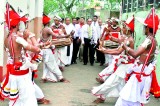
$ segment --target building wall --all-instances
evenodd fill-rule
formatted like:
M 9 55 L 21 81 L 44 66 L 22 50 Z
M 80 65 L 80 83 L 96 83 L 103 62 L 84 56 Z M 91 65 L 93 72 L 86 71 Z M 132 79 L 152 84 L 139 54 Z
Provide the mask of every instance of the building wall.
M 3 72 L 3 66 L 4 60 L 3 57 L 4 59 L 4 54 L 3 50 L 4 46 L 3 43 L 4 45 L 4 24 L 2 23 L 4 20 L 4 11 L 5 3 L 3 0 L 1 1 L 0 12 L 0 46 L 1 44 L 0 49 L 0 80 L 2 80 Z
M 20 12 L 18 11 L 19 9 L 23 11 L 24 13 L 29 14 L 30 19 L 34 19 L 30 21 L 29 25 L 29 29 L 30 31 L 35 33 L 37 38 L 40 36 L 40 32 L 42 28 L 42 18 L 43 8 L 43 4 L 44 0 L 1 0 L 0 13 L 0 36 L 1 36 L 0 39 L 0 46 L 1 44 L 0 49 L 0 82 L 1 82 L 3 78 L 6 73 L 5 64 L 6 66 L 6 57 L 7 59 L 6 52 L 4 50 L 4 38 L 5 38 L 7 34 L 4 28 L 6 26 L 3 24 L 1 24 L 4 20 L 4 13 L 6 10 L 5 11 L 6 2 L 7 2 L 16 10 L 14 11 Z

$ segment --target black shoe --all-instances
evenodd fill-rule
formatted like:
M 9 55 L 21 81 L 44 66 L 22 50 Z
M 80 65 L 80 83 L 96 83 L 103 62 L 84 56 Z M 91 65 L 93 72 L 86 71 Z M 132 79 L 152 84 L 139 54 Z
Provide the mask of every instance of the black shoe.
M 100 63 L 100 66 L 103 66 L 104 64 L 105 63 Z
M 87 65 L 87 63 L 82 64 L 85 65 Z
M 96 61 L 96 63 L 99 63 L 99 61 Z
M 64 66 L 66 66 L 67 67 L 71 65 L 68 64 Z
M 74 63 L 75 64 L 77 64 L 76 60 Z
M 94 63 L 91 63 L 91 66 L 94 66 Z

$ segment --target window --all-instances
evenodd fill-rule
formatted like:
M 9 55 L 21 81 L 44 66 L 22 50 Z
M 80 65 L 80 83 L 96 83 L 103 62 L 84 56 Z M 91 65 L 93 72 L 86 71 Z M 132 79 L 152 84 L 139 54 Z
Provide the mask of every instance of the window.
M 156 8 L 160 8 L 160 0 L 122 0 L 122 5 L 123 13 L 131 12 L 138 11 L 148 10 L 154 6 Z
M 132 0 L 128 0 L 128 12 L 132 12 Z
M 155 6 L 156 8 L 160 8 L 160 0 L 155 0 Z
M 128 5 L 127 0 L 122 0 L 122 5 L 123 13 L 126 13 L 127 11 L 127 3 Z

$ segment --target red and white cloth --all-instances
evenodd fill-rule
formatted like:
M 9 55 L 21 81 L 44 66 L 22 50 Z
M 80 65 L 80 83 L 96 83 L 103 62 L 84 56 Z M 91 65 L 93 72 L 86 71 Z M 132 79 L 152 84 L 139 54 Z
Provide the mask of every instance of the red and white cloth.
M 123 55 L 119 55 L 121 56 L 117 56 L 119 57 L 115 59 L 115 64 L 113 64 L 114 68 L 113 66 L 113 73 L 106 79 L 104 83 L 97 87 L 93 87 L 92 92 L 92 94 L 104 100 L 107 98 L 105 97 L 119 97 L 119 93 L 125 84 L 125 76 L 127 73 L 128 68 L 133 66 L 134 60 L 131 60 L 133 59 L 129 56 Z M 125 75 L 122 75 L 123 74 Z
M 138 102 L 140 104 L 135 106 L 141 106 L 141 103 L 146 104 L 149 102 L 150 96 L 150 91 L 152 79 L 152 72 L 155 71 L 155 64 L 150 63 L 149 65 L 145 67 L 144 71 L 141 74 L 141 80 L 143 81 L 139 82 L 138 80 L 136 76 L 136 75 L 140 75 L 141 69 L 143 65 L 144 64 L 138 64 L 138 61 L 136 61 L 134 65 L 129 71 L 129 73 L 133 73 L 132 74 L 129 79 L 125 86 L 123 88 L 120 93 L 120 99 L 117 101 L 116 106 L 123 106 L 123 102 L 122 102 L 123 100 L 128 102 L 129 104 L 134 106 L 134 104 Z M 122 104 L 120 104 L 121 102 Z

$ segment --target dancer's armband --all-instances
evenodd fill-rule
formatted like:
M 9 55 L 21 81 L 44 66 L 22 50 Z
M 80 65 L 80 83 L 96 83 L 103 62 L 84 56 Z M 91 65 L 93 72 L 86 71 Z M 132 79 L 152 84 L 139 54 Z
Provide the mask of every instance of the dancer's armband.
M 29 38 L 35 37 L 35 34 L 34 33 L 30 33 Z
M 28 46 L 28 42 L 23 38 L 21 37 L 17 37 L 16 40 L 16 42 L 23 45 L 23 47 L 27 47 Z
M 151 44 L 151 40 L 148 38 L 144 39 L 146 40 L 140 45 L 146 49 L 148 46 L 149 45 Z

